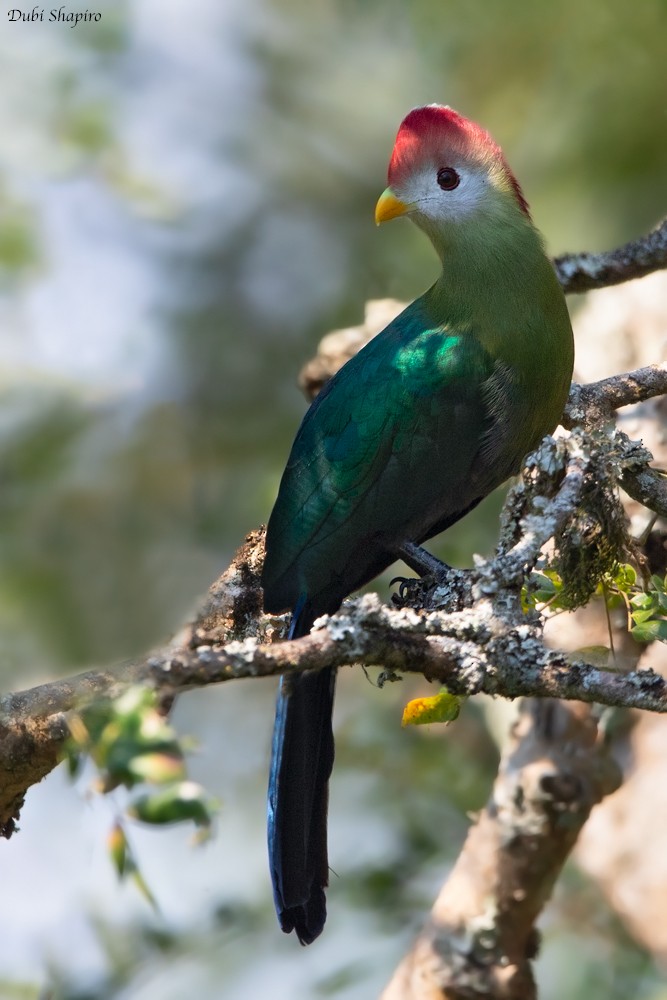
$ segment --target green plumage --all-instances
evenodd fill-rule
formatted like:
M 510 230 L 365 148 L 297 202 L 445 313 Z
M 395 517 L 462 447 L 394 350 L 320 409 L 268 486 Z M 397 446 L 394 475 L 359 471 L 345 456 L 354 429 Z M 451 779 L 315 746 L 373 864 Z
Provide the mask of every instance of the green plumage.
M 370 580 L 394 560 L 397 547 L 406 541 L 422 542 L 447 527 L 517 470 L 523 456 L 556 426 L 567 397 L 572 369 L 572 334 L 562 292 L 534 228 L 521 217 L 511 231 L 515 246 L 503 247 L 509 233 L 502 229 L 497 240 L 471 241 L 467 230 L 460 230 L 460 246 L 445 249 L 447 265 L 436 285 L 411 305 L 330 380 L 308 411 L 294 443 L 268 529 L 264 582 L 267 610 L 278 611 L 295 606 L 300 594 L 306 594 L 319 613 L 335 610 L 346 595 Z M 529 267 L 526 263 L 518 251 L 530 251 Z

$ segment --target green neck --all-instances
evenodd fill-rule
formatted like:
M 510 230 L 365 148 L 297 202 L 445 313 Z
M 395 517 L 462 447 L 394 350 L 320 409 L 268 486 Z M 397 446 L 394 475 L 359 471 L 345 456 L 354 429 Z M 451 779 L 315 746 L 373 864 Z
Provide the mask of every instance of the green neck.
M 515 431 L 518 450 L 526 451 L 555 426 L 561 414 L 569 390 L 573 361 L 573 337 L 565 299 L 552 265 L 544 250 L 541 238 L 528 217 L 513 203 L 503 206 L 501 202 L 485 215 L 479 214 L 465 224 L 432 227 L 417 220 L 430 237 L 442 261 L 442 274 L 421 300 L 428 323 L 474 337 L 490 355 L 511 372 L 514 398 L 521 401 Z
M 494 356 L 514 361 L 518 353 L 525 353 L 526 363 L 543 364 L 551 339 L 561 340 L 560 333 L 569 331 L 569 322 L 563 296 L 552 266 L 545 253 L 540 235 L 525 214 L 513 203 L 507 204 L 497 198 L 485 214 L 463 223 L 436 226 L 421 218 L 416 220 L 431 240 L 442 262 L 442 273 L 425 297 L 425 306 L 436 321 L 442 318 L 474 333 Z M 543 337 L 535 338 L 536 326 L 543 331 Z M 551 320 L 544 324 L 545 314 Z

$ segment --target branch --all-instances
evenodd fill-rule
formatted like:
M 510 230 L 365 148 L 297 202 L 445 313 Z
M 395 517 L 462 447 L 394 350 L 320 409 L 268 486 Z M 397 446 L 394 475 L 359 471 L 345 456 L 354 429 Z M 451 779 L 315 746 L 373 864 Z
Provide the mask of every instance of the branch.
M 560 283 L 566 293 L 579 293 L 613 285 L 644 276 L 667 266 L 667 218 L 648 234 L 626 244 L 615 250 L 596 254 L 586 253 L 562 255 L 553 261 Z
M 251 532 L 224 575 L 213 585 L 199 617 L 167 649 L 140 660 L 102 671 L 93 671 L 0 698 L 0 834 L 10 837 L 27 788 L 56 766 L 67 732 L 66 713 L 99 697 L 112 697 L 130 683 L 151 684 L 167 698 L 190 688 L 246 677 L 272 676 L 293 671 L 356 663 L 382 665 L 386 671 L 417 672 L 447 685 L 453 692 L 468 695 L 483 692 L 514 698 L 524 696 L 570 699 L 663 712 L 667 710 L 667 681 L 648 671 L 618 675 L 544 647 L 541 618 L 526 616 L 521 608 L 520 587 L 540 556 L 541 547 L 569 521 L 590 484 L 606 483 L 613 475 L 646 474 L 648 454 L 619 433 L 598 433 L 594 438 L 572 435 L 568 443 L 547 438 L 527 463 L 523 482 L 507 500 L 498 557 L 466 573 L 451 574 L 448 588 L 436 588 L 428 614 L 382 606 L 374 594 L 345 604 L 339 614 L 321 620 L 310 636 L 290 642 L 273 643 L 283 632 L 283 619 L 261 615 L 260 573 L 263 556 L 263 531 Z M 626 391 L 636 397 L 642 373 L 633 373 Z M 655 380 L 646 380 L 646 393 L 654 392 Z M 589 400 L 594 397 L 596 386 L 587 387 Z M 615 398 L 620 404 L 626 398 L 619 389 Z M 606 398 L 605 382 L 599 383 L 601 396 Z
M 536 994 L 531 965 L 540 941 L 534 925 L 593 806 L 619 786 L 619 772 L 599 738 L 591 712 L 583 706 L 541 701 L 525 701 L 503 756 L 489 803 L 471 828 L 460 855 L 433 908 L 431 916 L 382 995 L 382 1000 L 470 1000 L 474 997 L 496 1000 L 533 1000 Z
M 620 408 L 648 400 L 667 393 L 667 363 L 652 365 L 586 385 L 573 383 L 561 423 L 570 430 L 575 426 L 594 427 L 615 417 L 615 411 Z
M 383 604 L 375 593 L 345 602 L 340 613 L 319 619 L 310 635 L 287 642 L 260 645 L 254 638 L 219 646 L 203 644 L 192 648 L 177 647 L 114 671 L 88 672 L 2 698 L 0 705 L 7 727 L 25 723 L 25 716 L 11 715 L 17 703 L 29 707 L 32 719 L 60 720 L 67 711 L 86 704 L 91 697 L 113 697 L 130 683 L 145 683 L 172 694 L 227 681 L 266 677 L 348 665 L 383 666 L 386 676 L 414 672 L 448 687 L 455 695 L 470 696 L 482 693 L 510 698 L 527 697 L 556 698 L 667 713 L 667 680 L 650 670 L 619 674 L 540 646 L 541 627 L 513 607 L 509 627 L 505 615 L 498 618 L 491 599 L 478 599 L 473 609 L 448 613 L 435 610 L 422 617 L 410 609 L 393 609 Z M 57 711 L 40 716 L 50 702 Z
M 590 429 L 614 421 L 617 409 L 648 400 L 667 393 L 667 362 L 645 367 L 628 373 L 611 377 L 589 385 L 580 385 L 573 383 L 563 417 L 563 426 L 569 429 L 578 426 Z M 661 517 L 667 518 L 667 475 L 647 465 L 652 457 L 640 445 L 636 445 L 636 462 L 629 462 L 619 480 L 619 484 L 629 496 Z M 626 438 L 629 455 L 631 442 Z
M 289 642 L 265 646 L 250 640 L 217 649 L 205 646 L 152 659 L 137 678 L 175 692 L 226 681 L 254 677 L 265 677 L 353 664 L 365 666 L 383 665 L 385 677 L 412 672 L 447 686 L 452 693 L 467 696 L 483 693 L 512 699 L 525 696 L 571 700 L 667 713 L 667 680 L 650 670 L 619 674 L 541 647 L 541 627 L 523 622 L 510 628 L 495 613 L 491 601 L 479 600 L 474 609 L 450 613 L 432 611 L 425 618 L 405 609 L 395 610 L 383 605 L 375 593 L 347 602 L 337 615 L 321 619 L 309 636 Z

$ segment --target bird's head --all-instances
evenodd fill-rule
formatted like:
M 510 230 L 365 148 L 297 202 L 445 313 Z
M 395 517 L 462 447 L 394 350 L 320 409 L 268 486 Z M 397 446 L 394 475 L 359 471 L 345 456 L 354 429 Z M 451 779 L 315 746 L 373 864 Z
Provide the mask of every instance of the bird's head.
M 519 184 L 510 169 L 499 146 L 484 129 L 446 106 L 432 104 L 412 110 L 402 122 L 397 135 L 388 170 L 388 186 L 376 204 L 375 219 L 378 224 L 402 215 L 410 215 L 417 224 L 431 232 L 449 223 L 461 223 L 502 205 L 516 207 L 529 219 L 529 210 Z

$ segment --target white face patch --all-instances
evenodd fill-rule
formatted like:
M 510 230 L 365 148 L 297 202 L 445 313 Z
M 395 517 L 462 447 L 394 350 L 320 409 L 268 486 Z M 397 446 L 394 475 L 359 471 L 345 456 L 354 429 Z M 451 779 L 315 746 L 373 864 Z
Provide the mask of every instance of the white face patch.
M 459 176 L 459 184 L 453 190 L 445 190 L 438 183 L 438 167 L 428 167 L 415 174 L 394 189 L 398 197 L 412 207 L 413 211 L 418 212 L 433 221 L 458 223 L 475 213 L 489 194 L 490 182 L 487 174 L 482 170 L 452 163 L 443 165 L 455 169 Z

